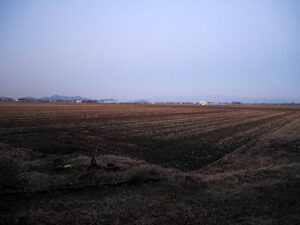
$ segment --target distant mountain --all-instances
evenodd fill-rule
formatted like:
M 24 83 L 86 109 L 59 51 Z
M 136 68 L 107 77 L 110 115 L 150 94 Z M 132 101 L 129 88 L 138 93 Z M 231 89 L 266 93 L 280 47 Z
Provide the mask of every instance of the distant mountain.
M 93 99 L 86 98 L 79 96 L 63 96 L 57 95 L 53 95 L 49 97 L 48 96 L 40 98 L 39 100 L 44 101 L 51 101 L 49 100 L 56 101 L 71 101 L 82 100 L 80 101 L 87 100 L 91 100 Z
M 13 101 L 16 99 L 8 97 L 4 96 L 0 96 L 0 101 Z
M 94 99 L 87 98 L 79 96 L 63 96 L 57 95 L 53 95 L 49 97 L 48 96 L 40 98 L 39 100 L 44 101 L 75 101 L 79 100 L 80 101 L 94 101 Z M 116 99 L 110 98 L 108 99 L 101 99 L 102 102 L 111 103 L 115 103 L 120 102 Z
M 300 98 L 248 98 L 236 96 L 211 95 L 205 95 L 201 96 L 195 95 L 191 95 L 187 96 L 158 96 L 146 99 L 128 100 L 119 100 L 111 98 L 101 99 L 99 100 L 105 103 L 117 103 L 121 102 L 134 103 L 149 103 L 153 102 L 168 103 L 197 103 L 201 101 L 206 101 L 211 102 L 215 104 L 222 103 L 220 104 L 226 103 L 239 102 L 249 104 L 247 103 L 253 104 L 257 103 L 258 104 L 285 104 L 296 103 L 296 104 L 300 103 Z M 78 101 L 76 100 L 83 101 L 96 101 L 96 100 L 79 96 L 69 96 L 51 95 L 53 96 L 48 96 L 40 98 L 26 97 L 18 98 L 19 101 Z M 15 99 L 11 97 L 1 96 L 0 101 L 15 101 Z

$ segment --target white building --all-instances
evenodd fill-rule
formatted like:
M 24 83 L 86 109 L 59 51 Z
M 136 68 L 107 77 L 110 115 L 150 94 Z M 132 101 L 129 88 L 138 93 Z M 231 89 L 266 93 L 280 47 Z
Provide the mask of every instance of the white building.
M 208 105 L 208 102 L 206 101 L 200 101 L 199 104 L 202 105 Z

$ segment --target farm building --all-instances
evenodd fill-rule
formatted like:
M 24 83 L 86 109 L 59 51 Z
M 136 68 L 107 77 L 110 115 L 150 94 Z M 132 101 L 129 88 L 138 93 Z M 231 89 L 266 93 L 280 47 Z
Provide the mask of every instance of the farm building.
M 206 101 L 200 101 L 199 104 L 202 105 L 208 105 L 208 102 Z

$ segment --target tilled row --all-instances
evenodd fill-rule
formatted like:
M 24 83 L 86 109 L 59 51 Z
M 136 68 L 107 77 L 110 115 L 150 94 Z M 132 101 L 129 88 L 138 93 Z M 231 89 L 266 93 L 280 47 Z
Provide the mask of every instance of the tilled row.
M 105 152 L 109 152 L 119 150 L 118 154 L 123 154 L 128 156 L 140 158 L 153 163 L 185 170 L 191 170 L 198 169 L 216 160 L 239 147 L 248 143 L 283 126 L 298 117 L 298 115 L 289 113 L 277 114 L 251 121 L 245 121 L 234 126 L 230 125 L 214 130 L 209 131 L 205 133 L 191 135 L 170 140 L 159 140 L 147 137 L 124 137 L 123 141 L 115 139 L 111 140 L 108 140 L 108 145 L 102 150 Z M 126 148 L 126 143 L 134 143 Z

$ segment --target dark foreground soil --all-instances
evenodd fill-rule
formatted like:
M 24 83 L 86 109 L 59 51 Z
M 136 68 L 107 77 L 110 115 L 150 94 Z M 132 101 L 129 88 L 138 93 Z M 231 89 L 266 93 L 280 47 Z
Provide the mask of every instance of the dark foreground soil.
M 300 224 L 300 110 L 299 106 L 212 106 L 204 107 L 192 105 L 84 104 L 0 103 L 0 224 L 257 224 Z

